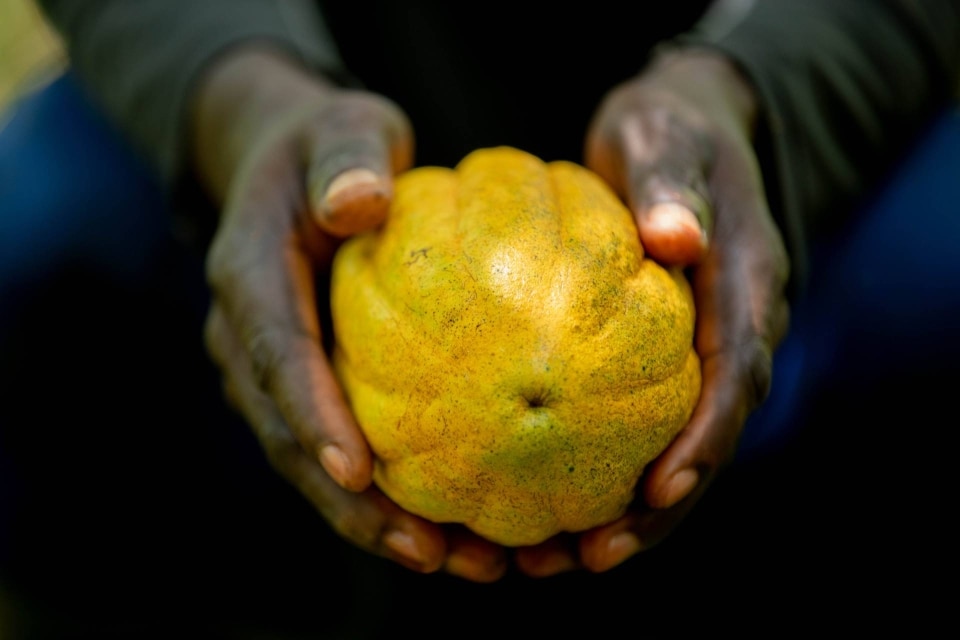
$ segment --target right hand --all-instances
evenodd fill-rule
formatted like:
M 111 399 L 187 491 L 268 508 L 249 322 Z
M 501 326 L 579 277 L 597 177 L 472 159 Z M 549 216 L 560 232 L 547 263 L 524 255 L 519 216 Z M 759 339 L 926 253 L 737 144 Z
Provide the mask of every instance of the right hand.
M 340 536 L 357 547 L 425 573 L 441 570 L 478 582 L 497 580 L 506 570 L 506 550 L 463 530 L 439 526 L 400 509 L 371 484 L 373 457 L 345 399 L 324 349 L 321 316 L 328 302 L 317 297 L 317 277 L 327 277 L 334 252 L 343 237 L 378 226 L 388 213 L 395 174 L 412 166 L 413 135 L 407 118 L 395 104 L 375 94 L 338 88 L 299 68 L 293 60 L 266 49 L 240 49 L 218 62 L 202 78 L 192 113 L 194 167 L 221 211 L 206 263 L 212 301 L 205 329 L 206 348 L 221 371 L 227 401 L 247 420 L 275 470 L 301 492 Z

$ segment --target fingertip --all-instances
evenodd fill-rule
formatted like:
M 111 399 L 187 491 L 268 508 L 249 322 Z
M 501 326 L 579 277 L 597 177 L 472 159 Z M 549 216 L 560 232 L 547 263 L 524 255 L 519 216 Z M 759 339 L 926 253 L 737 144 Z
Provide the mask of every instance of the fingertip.
M 517 552 L 515 562 L 522 573 L 534 578 L 543 578 L 570 572 L 578 569 L 579 565 L 569 552 L 557 549 L 547 548 L 526 548 Z
M 701 222 L 691 209 L 677 202 L 658 202 L 639 217 L 638 225 L 644 249 L 652 258 L 667 264 L 683 266 L 698 264 L 703 258 L 708 248 L 708 234 Z
M 627 517 L 603 527 L 585 533 L 580 542 L 580 554 L 583 565 L 589 572 L 600 573 L 618 566 L 643 549 L 640 539 L 630 528 L 633 520 Z
M 612 536 L 607 542 L 604 555 L 598 562 L 587 564 L 588 569 L 595 572 L 607 571 L 621 564 L 634 555 L 640 552 L 641 548 L 641 541 L 631 532 L 625 531 Z
M 479 583 L 492 583 L 503 577 L 507 569 L 507 560 L 505 551 L 501 548 L 491 544 L 485 544 L 477 542 L 471 543 L 462 541 L 452 545 L 444 564 L 445 571 L 452 575 Z
M 577 538 L 567 535 L 555 536 L 535 545 L 518 547 L 515 552 L 514 559 L 519 570 L 530 577 L 543 578 L 573 571 L 582 568 L 576 542 Z
M 344 237 L 375 228 L 386 218 L 392 196 L 392 181 L 367 168 L 358 167 L 345 170 L 335 177 L 312 198 L 314 219 L 319 226 L 333 236 Z
M 319 451 L 319 460 L 324 469 L 339 486 L 350 491 L 359 492 L 367 489 L 372 481 L 371 471 L 361 468 L 365 465 L 356 465 L 338 445 L 328 444 L 321 447 Z
M 687 468 L 676 472 L 671 476 L 656 490 L 648 492 L 647 499 L 648 504 L 653 508 L 664 509 L 672 507 L 684 499 L 692 492 L 699 482 L 699 474 L 695 469 Z
M 418 540 L 417 536 L 408 531 L 398 528 L 387 531 L 382 538 L 382 542 L 386 550 L 388 557 L 410 569 L 422 573 L 432 573 L 438 571 L 443 566 L 443 554 L 434 552 L 431 541 Z

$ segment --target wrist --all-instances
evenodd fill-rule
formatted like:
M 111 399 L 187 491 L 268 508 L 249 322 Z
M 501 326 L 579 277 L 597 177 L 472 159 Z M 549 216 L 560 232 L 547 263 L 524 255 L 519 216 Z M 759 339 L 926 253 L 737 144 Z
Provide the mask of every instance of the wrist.
M 217 202 L 222 200 L 238 168 L 267 130 L 308 105 L 322 103 L 335 87 L 323 78 L 307 71 L 293 58 L 279 49 L 262 44 L 237 47 L 214 62 L 198 81 L 189 112 L 190 151 L 192 163 L 200 181 Z

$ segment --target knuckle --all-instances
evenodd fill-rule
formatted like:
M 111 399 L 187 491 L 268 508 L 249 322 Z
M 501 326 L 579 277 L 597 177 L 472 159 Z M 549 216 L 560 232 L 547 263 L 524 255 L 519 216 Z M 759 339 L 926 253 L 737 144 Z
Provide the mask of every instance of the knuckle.
M 221 394 L 229 407 L 236 412 L 241 411 L 242 405 L 240 391 L 230 378 L 224 378 L 221 382 Z
M 378 130 L 382 127 L 389 135 L 395 129 L 405 131 L 407 127 L 406 116 L 400 107 L 393 101 L 383 96 L 358 90 L 345 90 L 339 93 L 338 98 L 327 105 L 318 113 L 316 122 L 327 131 L 340 132 L 358 132 L 368 130 L 372 124 Z
M 342 536 L 355 540 L 361 540 L 365 538 L 364 531 L 360 517 L 356 511 L 349 509 L 342 509 L 331 515 L 329 521 L 331 526 Z
M 299 369 L 304 368 L 300 360 L 314 356 L 321 348 L 321 337 L 308 329 L 294 324 L 278 323 L 252 325 L 247 329 L 244 341 L 250 357 L 254 380 L 261 390 L 268 392 L 276 388 L 286 372 L 295 366 Z
M 228 258 L 231 253 L 228 240 L 229 235 L 221 231 L 213 239 L 207 253 L 204 265 L 206 282 L 215 289 L 221 288 L 223 283 L 229 272 L 227 265 L 231 262 Z
M 748 344 L 747 348 L 743 350 L 745 360 L 744 367 L 750 402 L 754 408 L 763 403 L 769 395 L 772 383 L 772 352 L 766 341 L 759 336 L 755 336 Z
M 210 356 L 213 362 L 218 368 L 223 369 L 225 358 L 224 350 L 220 338 L 220 320 L 213 315 L 209 315 L 204 324 L 202 337 L 205 350 Z
M 261 390 L 268 392 L 274 387 L 285 365 L 290 360 L 289 351 L 285 346 L 284 332 L 262 326 L 250 330 L 246 342 L 250 358 L 253 378 L 256 384 Z
M 752 254 L 752 272 L 762 281 L 767 281 L 771 290 L 780 293 L 785 287 L 790 275 L 790 265 L 789 254 L 782 235 L 773 218 L 768 215 L 760 219 L 760 223 L 754 226 L 755 231 L 751 234 L 754 238 L 753 246 L 759 249 Z
M 351 541 L 362 548 L 371 550 L 376 548 L 380 537 L 380 527 L 371 527 L 368 519 L 362 510 L 348 509 L 340 509 L 328 518 L 328 523 L 340 536 Z
M 255 274 L 258 269 L 262 269 L 263 254 L 256 246 L 242 240 L 241 234 L 224 231 L 219 234 L 212 243 L 205 262 L 205 276 L 208 284 L 217 295 L 241 289 L 244 282 L 248 280 L 251 274 Z
M 270 466 L 291 482 L 295 481 L 294 471 L 302 453 L 298 443 L 292 438 L 283 436 L 275 433 L 267 437 L 261 437 L 261 447 Z

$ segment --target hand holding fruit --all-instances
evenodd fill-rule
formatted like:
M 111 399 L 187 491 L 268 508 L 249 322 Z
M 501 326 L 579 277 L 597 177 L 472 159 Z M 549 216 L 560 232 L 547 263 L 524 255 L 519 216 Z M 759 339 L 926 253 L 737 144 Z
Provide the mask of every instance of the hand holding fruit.
M 331 310 L 336 343 L 332 359 L 358 422 L 375 454 L 374 481 L 396 504 L 435 522 L 461 524 L 490 541 L 523 549 L 563 533 L 579 533 L 621 517 L 633 500 L 638 477 L 687 423 L 699 396 L 701 372 L 693 341 L 695 314 L 689 284 L 679 269 L 667 269 L 645 256 L 630 212 L 597 175 L 570 161 L 545 162 L 522 150 L 503 146 L 472 151 L 453 168 L 419 167 L 399 176 L 389 217 L 381 228 L 346 240 L 334 260 L 331 284 Z
M 778 232 L 768 212 L 750 138 L 755 110 L 749 90 L 731 67 L 715 56 L 697 52 L 662 61 L 642 76 L 614 90 L 598 112 L 588 140 L 587 160 L 632 208 L 636 221 L 623 227 L 630 241 L 618 236 L 621 206 L 588 178 L 560 163 L 543 168 L 524 154 L 508 148 L 475 151 L 453 170 L 420 169 L 401 178 L 403 186 L 382 232 L 353 240 L 341 250 L 333 273 L 334 325 L 339 321 L 338 370 L 377 456 L 374 479 L 402 506 L 439 522 L 462 522 L 485 537 L 514 547 L 519 568 L 540 577 L 579 567 L 601 572 L 663 539 L 686 514 L 734 452 L 745 418 L 766 396 L 773 350 L 786 331 L 786 259 Z M 690 266 L 697 312 L 696 378 L 680 376 L 683 348 L 693 349 L 692 314 L 667 311 L 680 289 L 653 285 L 643 266 L 643 251 L 674 270 Z M 638 495 L 629 511 L 622 499 L 631 497 L 639 477 Z M 618 481 L 623 470 L 631 480 L 625 494 Z
M 375 227 L 385 216 L 393 194 L 393 177 L 412 163 L 412 133 L 401 111 L 379 96 L 333 88 L 274 53 L 252 51 L 229 57 L 215 68 L 201 89 L 195 115 L 197 169 L 224 209 L 207 265 L 214 298 L 207 324 L 207 348 L 222 370 L 226 394 L 251 425 L 275 468 L 305 495 L 342 537 L 362 548 L 425 572 L 442 569 L 475 581 L 495 580 L 505 571 L 506 549 L 460 526 L 441 526 L 402 510 L 371 484 L 373 459 L 325 353 L 314 276 L 326 274 L 343 237 Z M 690 266 L 697 312 L 697 351 L 702 359 L 703 395 L 689 424 L 641 478 L 643 500 L 616 521 L 581 534 L 565 534 L 515 550 L 518 567 L 531 575 L 547 575 L 579 566 L 600 572 L 662 539 L 693 505 L 720 467 L 732 456 L 743 421 L 767 391 L 771 353 L 786 329 L 786 260 L 776 227 L 770 218 L 749 139 L 753 106 L 740 81 L 722 62 L 695 57 L 658 67 L 614 92 L 599 110 L 588 141 L 587 161 L 633 209 L 645 252 L 666 265 Z M 706 81 L 689 82 L 691 68 Z
M 732 460 L 746 417 L 764 400 L 769 389 L 773 352 L 788 330 L 789 312 L 785 291 L 790 266 L 779 231 L 770 213 L 752 140 L 757 105 L 751 90 L 729 61 L 709 51 L 682 50 L 663 57 L 642 74 L 610 92 L 596 114 L 588 137 L 586 163 L 612 185 L 634 212 L 645 251 L 665 264 L 689 265 L 697 315 L 696 348 L 702 361 L 703 383 L 700 401 L 689 423 L 668 448 L 645 472 L 636 509 L 613 523 L 591 531 L 564 545 L 559 541 L 520 551 L 518 562 L 529 573 L 541 576 L 581 565 L 600 572 L 663 540 L 698 501 L 719 470 Z
M 341 237 L 375 226 L 385 217 L 393 191 L 393 175 L 410 166 L 413 138 L 406 118 L 394 104 L 369 93 L 340 90 L 305 72 L 284 56 L 269 50 L 242 49 L 224 58 L 207 74 L 199 90 L 193 116 L 195 167 L 222 210 L 206 265 L 213 298 L 206 325 L 206 347 L 222 373 L 226 396 L 251 426 L 274 468 L 303 494 L 342 537 L 361 548 L 424 572 L 446 569 L 477 581 L 498 578 L 505 566 L 503 549 L 475 536 L 448 531 L 400 509 L 371 485 L 371 454 L 342 395 L 323 348 L 323 328 L 317 309 L 325 309 L 327 301 L 317 299 L 318 278 L 325 277 Z

